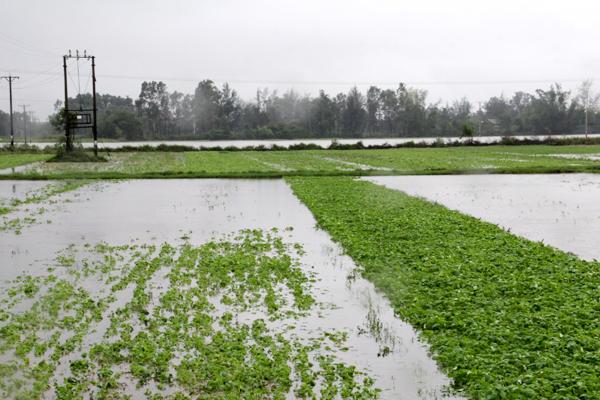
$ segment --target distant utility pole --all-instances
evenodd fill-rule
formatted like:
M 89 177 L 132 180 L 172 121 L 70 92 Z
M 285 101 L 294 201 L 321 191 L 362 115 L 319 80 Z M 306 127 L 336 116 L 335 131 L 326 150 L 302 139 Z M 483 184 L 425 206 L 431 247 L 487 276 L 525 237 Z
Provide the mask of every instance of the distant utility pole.
M 30 135 L 29 140 L 31 144 L 33 142 L 34 132 L 34 123 L 35 121 L 34 116 L 35 112 L 31 110 L 29 112 L 30 130 Z
M 67 54 L 63 56 L 64 87 L 65 103 L 64 101 L 65 119 L 65 125 L 66 147 L 67 151 L 73 151 L 73 139 L 71 129 L 82 128 L 92 128 L 94 144 L 94 153 L 97 157 L 98 152 L 97 131 L 97 114 L 96 93 L 95 56 L 89 55 L 85 51 L 81 55 L 77 49 L 74 56 L 70 50 Z M 67 59 L 76 59 L 78 63 L 80 59 L 87 60 L 91 60 L 92 77 L 92 109 L 85 109 L 80 105 L 79 110 L 69 109 L 68 97 L 67 72 Z
M 7 75 L 9 76 L 4 76 L 0 77 L 0 79 L 5 79 L 9 82 L 9 86 L 10 116 L 10 125 L 11 145 L 11 149 L 14 148 L 14 139 L 13 120 L 13 116 L 12 95 L 12 82 L 15 80 L 19 79 L 19 76 L 15 76 Z
M 23 105 L 19 105 L 23 108 L 23 126 L 24 132 L 23 130 L 24 138 L 24 143 L 26 146 L 27 142 L 27 132 L 26 127 L 27 129 L 27 123 L 26 118 L 27 120 L 27 114 L 26 107 L 30 107 L 30 105 L 26 104 L 21 104 Z
M 584 109 L 585 117 L 585 137 L 587 140 L 589 131 L 588 128 L 588 116 L 589 100 L 590 102 L 589 95 L 589 89 L 586 93 L 585 105 Z

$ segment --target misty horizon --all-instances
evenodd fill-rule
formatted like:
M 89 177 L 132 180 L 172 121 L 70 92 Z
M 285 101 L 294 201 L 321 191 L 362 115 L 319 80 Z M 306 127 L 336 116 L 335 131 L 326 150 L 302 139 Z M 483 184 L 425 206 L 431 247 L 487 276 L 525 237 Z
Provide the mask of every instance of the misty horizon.
M 51 3 L 36 0 L 7 3 L 0 19 L 0 75 L 13 74 L 21 76 L 14 86 L 14 104 L 29 104 L 40 120 L 52 113 L 54 102 L 62 99 L 62 56 L 70 49 L 86 50 L 97 57 L 98 92 L 138 98 L 141 81 L 164 81 L 170 90 L 190 94 L 202 79 L 211 79 L 220 86 L 227 81 L 246 102 L 253 99 L 257 89 L 266 87 L 280 93 L 290 90 L 315 97 L 321 89 L 333 95 L 356 86 L 364 93 L 372 85 L 393 90 L 401 82 L 428 92 L 430 102 L 451 103 L 466 96 L 474 105 L 500 95 L 508 97 L 518 91 L 533 92 L 557 83 L 574 92 L 582 80 L 597 78 L 600 67 L 600 56 L 590 51 L 600 38 L 594 22 L 600 6 L 586 2 L 504 2 L 500 4 L 483 4 L 467 1 L 450 4 L 433 1 L 417 4 L 382 1 L 374 4 L 362 1 L 293 3 L 266 1 L 248 3 L 239 1 L 215 2 L 175 1 L 166 6 L 157 1 L 137 2 L 105 1 L 101 7 L 91 7 L 91 2 L 56 1 Z M 81 76 L 69 78 L 70 96 L 77 95 L 76 86 L 85 87 L 88 73 L 81 64 Z M 0 86 L 0 109 L 8 110 L 7 84 Z

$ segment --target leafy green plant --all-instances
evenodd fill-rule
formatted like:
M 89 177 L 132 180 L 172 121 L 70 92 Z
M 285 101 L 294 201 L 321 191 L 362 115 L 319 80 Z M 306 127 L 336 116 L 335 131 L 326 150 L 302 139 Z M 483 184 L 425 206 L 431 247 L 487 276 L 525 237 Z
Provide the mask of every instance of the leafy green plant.
M 0 314 L 0 354 L 16 353 L 17 358 L 0 365 L 2 396 L 10 398 L 39 398 L 52 387 L 57 399 L 94 398 L 125 398 L 134 390 L 151 399 L 183 399 L 194 398 L 217 399 L 283 399 L 291 397 L 309 399 L 376 399 L 379 395 L 373 380 L 353 366 L 339 361 L 335 352 L 344 350 L 347 334 L 341 331 L 318 333 L 297 337 L 291 334 L 299 317 L 314 310 L 315 302 L 311 294 L 313 279 L 300 267 L 297 256 L 303 252 L 301 246 L 285 243 L 276 231 L 249 230 L 197 246 L 187 243 L 180 246 L 162 245 L 110 246 L 104 243 L 82 248 L 71 246 L 59 253 L 48 277 L 23 276 L 15 281 L 2 302 L 8 312 Z M 102 287 L 91 293 L 82 288 L 90 282 Z M 98 337 L 86 345 L 84 338 L 90 334 Z M 102 332 L 92 333 L 100 325 L 106 326 Z
M 386 294 L 398 315 L 413 325 L 430 345 L 434 357 L 453 380 L 454 388 L 474 398 L 600 399 L 600 326 L 597 319 L 600 306 L 600 263 L 587 262 L 542 244 L 517 237 L 493 225 L 417 198 L 364 181 L 330 178 L 288 178 L 297 196 L 311 209 L 321 227 L 327 230 L 363 270 L 363 274 Z

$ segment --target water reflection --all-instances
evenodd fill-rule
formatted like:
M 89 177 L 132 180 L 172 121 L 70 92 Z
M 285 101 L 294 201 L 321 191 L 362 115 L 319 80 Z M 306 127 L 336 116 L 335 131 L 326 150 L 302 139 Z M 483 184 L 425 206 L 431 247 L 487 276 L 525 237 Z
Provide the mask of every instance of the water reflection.
M 534 175 L 485 175 L 373 177 L 364 179 L 442 204 L 447 207 L 496 224 L 513 233 L 536 241 L 540 241 L 588 260 L 600 259 L 600 179 L 600 175 L 592 174 L 538 174 Z

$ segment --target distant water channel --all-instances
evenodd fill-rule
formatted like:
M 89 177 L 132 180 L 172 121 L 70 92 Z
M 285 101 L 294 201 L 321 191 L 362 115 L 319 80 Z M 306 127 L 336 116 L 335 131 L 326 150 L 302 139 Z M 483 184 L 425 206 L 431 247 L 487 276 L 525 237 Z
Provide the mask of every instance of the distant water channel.
M 573 253 L 586 260 L 600 260 L 600 174 L 537 174 L 535 175 L 473 175 L 451 176 L 416 176 L 370 177 L 364 179 L 395 189 L 439 203 L 447 207 L 498 225 L 518 235 L 536 241 L 540 241 L 562 250 Z
M 212 141 L 204 140 L 180 141 L 140 141 L 118 142 L 104 142 L 100 141 L 99 147 L 107 149 L 113 149 L 125 146 L 139 147 L 144 146 L 173 145 L 179 145 L 197 148 L 232 147 L 239 148 L 261 146 L 270 147 L 276 145 L 282 147 L 287 147 L 303 143 L 306 144 L 314 144 L 325 148 L 329 147 L 334 140 L 341 144 L 354 144 L 360 141 L 366 146 L 375 146 L 387 144 L 394 145 L 410 142 L 418 142 L 433 143 L 437 140 L 442 140 L 446 142 L 461 140 L 466 141 L 467 139 L 456 137 L 449 137 L 440 139 L 432 137 L 413 137 L 397 138 L 355 138 L 333 139 L 304 139 L 282 140 L 216 140 Z M 500 136 L 483 136 L 473 138 L 479 142 L 489 143 L 499 142 L 503 137 Z M 31 144 L 40 147 L 51 146 L 55 143 L 47 142 L 35 142 Z M 585 135 L 553 135 L 552 138 L 583 137 Z M 543 136 L 512 136 L 517 139 L 536 138 L 543 139 Z M 83 143 L 84 147 L 92 148 L 93 143 Z M 600 137 L 600 134 L 595 134 L 588 137 Z

